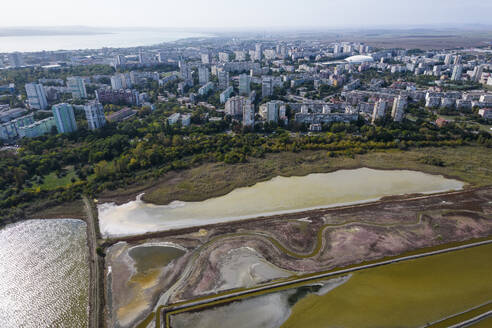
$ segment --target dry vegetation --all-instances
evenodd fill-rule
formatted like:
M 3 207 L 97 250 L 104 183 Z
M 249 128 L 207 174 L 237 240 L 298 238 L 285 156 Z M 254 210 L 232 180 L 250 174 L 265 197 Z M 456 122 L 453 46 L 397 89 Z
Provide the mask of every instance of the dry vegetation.
M 474 187 L 492 185 L 492 149 L 476 146 L 467 146 L 454 148 L 429 148 L 404 151 L 395 150 L 357 155 L 353 158 L 349 157 L 329 157 L 327 153 L 322 151 L 308 151 L 297 153 L 287 152 L 267 155 L 263 158 L 251 158 L 245 163 L 231 165 L 220 163 L 209 163 L 185 171 L 168 173 L 156 181 L 144 182 L 126 189 L 106 193 L 101 196 L 101 201 L 112 200 L 123 202 L 134 199 L 137 194 L 145 192 L 143 199 L 148 202 L 159 204 L 166 204 L 174 200 L 189 201 L 197 201 L 226 194 L 236 188 L 252 185 L 260 181 L 267 180 L 279 175 L 286 176 L 300 176 L 312 173 L 320 173 L 343 169 L 366 167 L 382 169 L 403 169 L 416 170 L 434 174 L 441 174 L 459 179 Z M 445 166 L 437 166 L 423 163 L 422 158 L 430 156 L 439 159 Z

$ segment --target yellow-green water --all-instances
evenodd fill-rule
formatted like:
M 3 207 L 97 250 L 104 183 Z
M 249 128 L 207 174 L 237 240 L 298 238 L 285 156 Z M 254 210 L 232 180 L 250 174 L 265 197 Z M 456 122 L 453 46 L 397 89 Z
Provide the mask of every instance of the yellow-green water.
M 166 266 L 170 262 L 175 259 L 183 255 L 185 251 L 175 247 L 157 246 L 151 245 L 153 246 L 141 246 L 132 248 L 129 252 L 130 257 L 135 261 L 136 265 L 137 271 L 143 273 L 150 271 L 154 269 L 159 269 Z
M 492 300 L 492 244 L 368 269 L 353 273 L 338 284 L 334 284 L 337 277 L 326 282 L 337 286 L 327 292 L 309 293 L 291 308 L 289 299 L 297 290 L 288 290 L 246 299 L 238 302 L 199 311 L 178 313 L 171 316 L 171 327 L 176 328 L 197 326 L 204 327 L 219 327 L 225 322 L 227 327 L 242 328 L 289 328 L 372 327 L 377 328 L 392 327 L 422 327 L 428 324 L 468 310 Z
M 293 308 L 290 317 L 281 327 L 286 328 L 296 327 L 317 328 L 344 327 L 419 327 L 492 300 L 492 245 L 478 247 L 390 265 L 357 272 L 344 284 L 322 296 L 311 294 L 297 303 Z
M 239 188 L 226 195 L 199 202 L 174 202 L 165 206 L 157 206 L 138 200 L 119 206 L 112 204 L 99 205 L 99 220 L 102 232 L 107 235 L 116 235 L 137 234 L 146 232 L 217 223 L 269 214 L 281 213 L 375 200 L 385 196 L 416 193 L 428 193 L 461 189 L 464 184 L 459 181 L 415 171 L 399 170 L 390 171 L 362 168 L 354 170 L 343 170 L 322 174 L 312 174 L 301 177 L 277 177 L 271 180 L 259 183 L 251 187 Z

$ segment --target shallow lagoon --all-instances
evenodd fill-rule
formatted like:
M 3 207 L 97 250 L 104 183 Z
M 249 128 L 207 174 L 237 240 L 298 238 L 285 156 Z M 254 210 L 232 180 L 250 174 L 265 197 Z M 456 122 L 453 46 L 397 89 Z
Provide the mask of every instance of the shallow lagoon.
M 378 170 L 363 168 L 352 170 L 340 170 L 335 172 L 309 175 L 301 177 L 276 177 L 268 181 L 258 183 L 250 187 L 239 188 L 226 195 L 199 202 L 174 202 L 168 205 L 160 206 L 146 203 L 138 199 L 119 206 L 112 203 L 99 205 L 99 219 L 101 230 L 106 236 L 139 234 L 151 231 L 156 231 L 217 223 L 249 218 L 265 215 L 269 215 L 372 201 L 388 196 L 417 193 L 431 193 L 462 189 L 464 184 L 460 181 L 420 172 L 404 170 Z

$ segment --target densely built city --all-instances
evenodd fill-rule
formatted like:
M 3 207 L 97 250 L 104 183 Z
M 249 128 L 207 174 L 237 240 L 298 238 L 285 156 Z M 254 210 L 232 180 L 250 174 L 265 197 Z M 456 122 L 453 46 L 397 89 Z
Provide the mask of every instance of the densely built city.
M 4 71 L 19 69 L 52 75 L 72 67 L 106 66 L 108 73 L 58 78 L 41 78 L 21 84 L 4 78 L 2 82 L 0 138 L 7 144 L 22 138 L 38 137 L 45 134 L 74 132 L 77 128 L 76 117 L 90 130 L 104 128 L 105 122 L 118 122 L 132 117 L 140 112 L 155 110 L 159 104 L 172 102 L 180 105 L 177 112 L 162 118 L 172 125 L 179 123 L 185 127 L 191 124 L 191 116 L 199 108 L 207 112 L 207 120 L 229 120 L 231 126 L 236 123 L 252 131 L 267 124 L 284 127 L 290 130 L 317 132 L 327 130 L 333 122 L 351 123 L 361 120 L 365 124 L 374 124 L 387 118 L 399 122 L 405 119 L 415 120 L 420 111 L 433 115 L 456 113 L 459 120 L 465 119 L 473 123 L 486 124 L 492 117 L 492 98 L 491 51 L 486 49 L 420 51 L 416 49 L 380 49 L 354 42 L 290 41 L 219 40 L 202 40 L 195 46 L 186 43 L 119 51 L 111 49 L 95 51 L 66 51 L 2 55 L 0 65 Z M 433 123 L 440 126 L 451 121 L 439 116 Z
M 274 27 L 179 30 L 151 28 L 18 27 L 0 28 L 0 88 L 0 327 L 149 328 L 297 328 L 492 327 L 492 27 L 485 25 L 424 27 L 418 23 L 431 12 L 436 24 L 449 17 L 471 17 L 478 22 L 478 8 L 492 8 L 488 3 L 432 1 L 426 4 L 352 1 L 327 10 L 326 3 L 316 0 L 293 4 L 290 0 L 241 3 L 207 0 L 206 17 L 220 15 L 220 22 L 246 19 L 261 23 L 264 12 L 273 23 L 286 8 L 295 9 L 288 29 Z M 150 8 L 172 22 L 172 16 L 199 21 L 203 2 L 194 1 L 191 9 L 180 3 L 143 0 L 129 7 L 121 1 L 108 0 L 97 4 L 99 10 L 84 16 L 84 20 L 96 19 L 112 3 L 110 23 L 131 7 L 131 22 L 151 16 Z M 316 20 L 322 19 L 371 20 L 416 19 L 412 26 L 384 26 L 336 28 L 295 28 L 301 21 Z M 44 0 L 29 7 L 39 7 L 43 21 L 63 6 L 76 10 L 70 2 L 48 7 Z M 28 11 L 6 11 L 23 17 L 35 20 Z M 89 0 L 75 11 L 83 12 L 96 2 Z M 66 11 L 59 20 L 77 15 Z M 256 15 L 245 15 L 256 4 Z M 32 48 L 38 51 L 9 51 Z

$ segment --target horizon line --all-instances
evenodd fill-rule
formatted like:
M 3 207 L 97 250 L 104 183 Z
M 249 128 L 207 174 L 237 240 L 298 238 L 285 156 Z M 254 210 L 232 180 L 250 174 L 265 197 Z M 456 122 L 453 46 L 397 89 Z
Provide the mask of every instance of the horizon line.
M 311 26 L 307 25 L 291 26 L 283 25 L 261 26 L 209 26 L 205 27 L 195 26 L 180 27 L 174 26 L 128 26 L 106 25 L 33 25 L 9 25 L 4 26 L 0 25 L 0 29 L 40 29 L 63 28 L 107 29 L 162 29 L 185 30 L 220 30 L 225 31 L 229 30 L 238 31 L 256 31 L 266 29 L 288 30 L 291 31 L 296 29 L 318 31 L 320 30 L 367 29 L 396 28 L 401 29 L 415 29 L 419 28 L 450 29 L 458 30 L 461 28 L 469 27 L 486 28 L 492 28 L 492 24 L 488 23 L 464 23 L 458 24 L 450 22 L 448 23 L 414 24 L 394 24 L 350 25 L 341 25 Z

